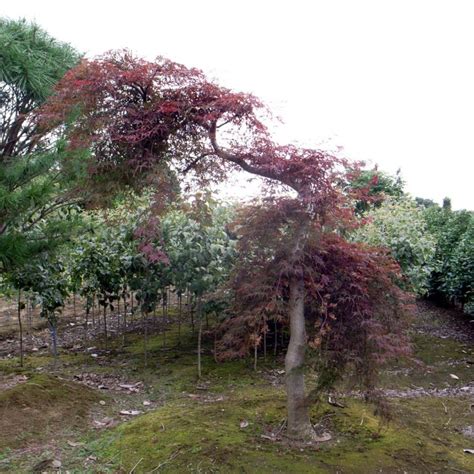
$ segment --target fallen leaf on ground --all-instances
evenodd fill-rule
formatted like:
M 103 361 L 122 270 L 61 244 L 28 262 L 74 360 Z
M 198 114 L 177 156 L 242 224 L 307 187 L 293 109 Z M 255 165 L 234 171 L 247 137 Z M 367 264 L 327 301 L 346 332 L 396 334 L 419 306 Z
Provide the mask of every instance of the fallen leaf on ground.
M 82 446 L 85 444 L 80 442 L 67 441 L 67 444 L 72 447 L 77 447 Z
M 123 410 L 119 412 L 121 414 L 119 415 L 131 416 L 135 416 L 140 414 L 142 412 L 138 410 Z
M 334 397 L 329 396 L 328 399 L 328 403 L 332 405 L 340 408 L 344 408 L 345 406 L 333 398 Z
M 109 426 L 113 423 L 113 419 L 108 417 L 107 417 L 100 421 L 98 420 L 94 420 L 93 423 L 97 428 L 101 428 L 104 427 Z
M 332 439 L 332 435 L 328 433 L 324 433 L 320 436 L 316 436 L 316 439 L 315 437 L 314 441 L 319 442 L 326 442 Z
M 139 391 L 139 386 L 142 385 L 140 382 L 138 382 L 134 384 L 119 384 L 119 387 L 123 389 L 125 389 L 133 393 L 138 393 Z

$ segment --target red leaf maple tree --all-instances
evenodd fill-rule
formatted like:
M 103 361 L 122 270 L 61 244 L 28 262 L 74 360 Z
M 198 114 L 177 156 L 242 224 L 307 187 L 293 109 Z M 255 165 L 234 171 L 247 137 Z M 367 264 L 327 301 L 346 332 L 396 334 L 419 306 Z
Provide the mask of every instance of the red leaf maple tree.
M 310 396 L 305 393 L 304 376 L 305 354 L 309 343 L 320 355 L 319 389 L 335 380 L 346 366 L 351 365 L 370 393 L 374 393 L 374 381 L 378 366 L 388 357 L 406 353 L 408 345 L 404 335 L 405 296 L 394 283 L 400 276 L 398 266 L 383 251 L 347 241 L 344 237 L 355 224 L 352 191 L 343 185 L 356 166 L 323 151 L 275 143 L 265 123 L 270 113 L 254 95 L 233 92 L 208 80 L 202 72 L 162 58 L 150 62 L 135 57 L 127 51 L 109 53 L 95 60 L 86 60 L 66 74 L 41 112 L 39 120 L 49 130 L 67 126 L 69 150 L 88 149 L 88 184 L 93 192 L 111 193 L 118 188 L 154 183 L 158 193 L 165 195 L 171 188 L 170 179 L 191 176 L 201 184 L 224 181 L 229 173 L 238 169 L 263 178 L 263 192 L 267 197 L 243 210 L 235 227 L 239 240 L 240 262 L 231 283 L 235 296 L 234 317 L 227 321 L 221 346 L 227 354 L 247 354 L 272 317 L 287 321 L 290 329 L 290 340 L 285 359 L 288 420 L 288 436 L 299 439 L 315 439 L 309 415 Z M 274 193 L 277 187 L 287 192 Z

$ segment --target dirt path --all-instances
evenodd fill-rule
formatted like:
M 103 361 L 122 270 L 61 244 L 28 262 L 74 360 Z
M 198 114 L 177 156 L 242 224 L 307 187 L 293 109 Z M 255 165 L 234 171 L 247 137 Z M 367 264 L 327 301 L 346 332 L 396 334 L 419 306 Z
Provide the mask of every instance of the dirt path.
M 469 316 L 453 309 L 440 308 L 433 304 L 425 301 L 421 301 L 416 304 L 416 310 L 414 315 L 413 328 L 417 333 L 429 335 L 444 339 L 449 338 L 459 342 L 474 345 L 474 316 Z

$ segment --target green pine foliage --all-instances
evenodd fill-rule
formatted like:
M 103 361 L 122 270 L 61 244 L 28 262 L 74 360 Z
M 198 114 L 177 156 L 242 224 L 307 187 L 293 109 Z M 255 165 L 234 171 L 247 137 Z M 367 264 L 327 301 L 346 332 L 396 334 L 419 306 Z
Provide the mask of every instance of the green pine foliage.
M 23 20 L 0 19 L 0 273 L 11 271 L 39 256 L 42 252 L 53 249 L 69 238 L 70 232 L 75 226 L 80 210 L 77 206 L 82 200 L 79 193 L 73 192 L 79 178 L 84 172 L 81 157 L 66 154 L 64 144 L 59 136 L 46 134 L 38 127 L 37 113 L 42 104 L 53 91 L 54 86 L 64 73 L 78 62 L 79 54 L 69 45 L 57 41 L 36 25 Z
M 70 45 L 56 40 L 37 25 L 23 20 L 11 20 L 2 18 L 0 22 L 0 81 L 2 85 L 2 90 L 9 90 L 25 103 L 33 107 L 41 103 L 50 95 L 55 84 L 62 77 L 66 71 L 75 65 L 79 59 L 79 54 Z

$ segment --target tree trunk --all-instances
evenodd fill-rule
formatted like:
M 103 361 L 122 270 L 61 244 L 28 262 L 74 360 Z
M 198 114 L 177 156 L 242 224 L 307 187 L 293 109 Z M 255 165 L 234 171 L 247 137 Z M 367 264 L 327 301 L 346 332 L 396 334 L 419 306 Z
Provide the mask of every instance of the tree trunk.
M 192 334 L 194 335 L 195 333 L 194 314 L 194 299 L 192 295 L 191 294 L 190 301 L 190 314 L 192 330 Z
M 218 363 L 217 352 L 217 333 L 218 332 L 214 331 L 214 360 L 217 364 Z
M 144 320 L 144 365 L 146 369 L 148 365 L 148 314 L 147 312 L 145 316 L 143 312 L 142 313 L 142 320 Z
M 264 360 L 266 363 L 267 355 L 267 323 L 265 320 L 264 325 L 263 338 L 263 342 Z
M 290 285 L 289 307 L 290 327 L 290 340 L 285 359 L 287 401 L 288 421 L 288 435 L 290 438 L 307 440 L 314 438 L 315 434 L 309 418 L 309 412 L 305 397 L 304 372 L 304 367 L 306 343 L 305 321 L 304 314 L 304 298 L 305 294 L 304 281 L 303 277 L 301 273 L 296 272 L 295 276 L 291 276 Z
M 86 315 L 84 325 L 84 340 L 86 343 L 87 339 L 88 329 L 89 317 L 90 307 L 88 299 L 86 301 Z
M 50 321 L 49 323 L 52 342 L 52 353 L 54 357 L 56 363 L 58 353 L 57 352 L 57 330 L 55 321 L 54 323 Z
M 26 304 L 27 320 L 27 331 L 28 335 L 31 335 L 32 331 L 32 313 L 33 309 L 30 296 L 28 296 Z
M 107 325 L 106 304 L 104 303 L 103 313 L 103 317 L 104 321 L 103 320 L 104 326 L 105 344 L 105 350 L 109 349 L 108 348 L 108 334 Z
M 116 315 L 117 321 L 117 330 L 116 334 L 120 334 L 121 331 L 123 331 L 123 317 L 121 322 L 120 302 L 120 296 L 118 296 L 117 303 L 117 311 Z
M 180 292 L 178 299 L 178 343 L 180 346 L 181 342 L 181 328 L 182 308 L 182 295 Z
M 124 320 L 123 318 L 124 328 L 122 334 L 122 347 L 125 346 L 126 339 L 127 323 L 127 315 L 128 307 L 126 294 L 125 293 L 123 297 L 124 307 Z
M 20 345 L 20 367 L 23 367 L 24 362 L 23 343 L 23 330 L 21 316 L 21 290 L 18 290 L 18 317 Z
M 257 371 L 258 355 L 258 345 L 256 341 L 255 340 L 254 347 L 254 371 Z
M 201 304 L 201 300 L 199 296 L 198 301 L 198 306 L 197 311 L 199 320 L 198 337 L 198 346 L 197 350 L 198 354 L 198 376 L 200 379 L 202 375 L 201 358 L 202 336 L 202 323 Z
M 93 328 L 95 329 L 96 324 L 95 317 L 95 296 L 93 296 L 92 299 L 91 309 L 92 311 L 92 318 Z
M 167 310 L 167 300 L 166 289 L 162 294 L 162 316 L 163 328 L 162 326 L 163 334 L 163 347 L 166 347 L 166 330 Z
M 274 339 L 274 356 L 278 355 L 277 354 L 278 344 L 278 331 L 277 322 L 275 318 L 274 323 L 274 332 L 275 330 Z

